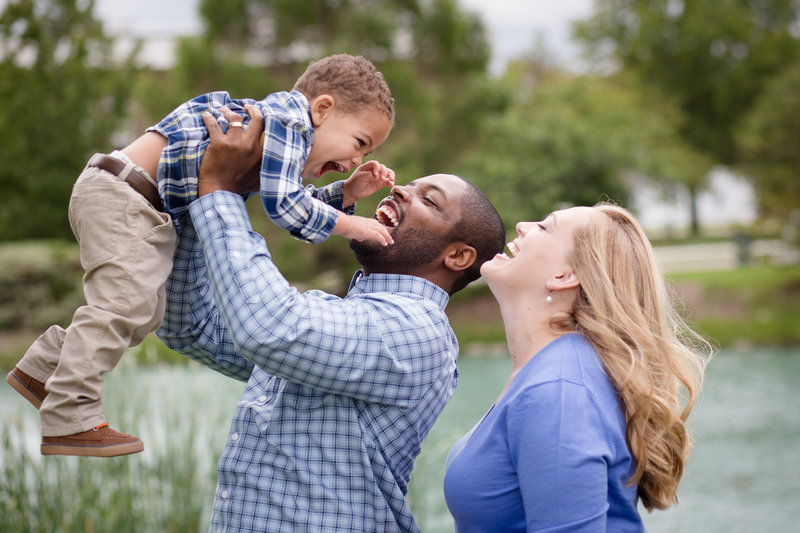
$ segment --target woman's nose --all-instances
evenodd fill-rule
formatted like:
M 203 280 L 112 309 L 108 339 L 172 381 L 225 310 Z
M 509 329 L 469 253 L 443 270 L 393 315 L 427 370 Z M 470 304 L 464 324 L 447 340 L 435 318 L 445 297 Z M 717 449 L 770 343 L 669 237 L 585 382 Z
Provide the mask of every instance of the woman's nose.
M 517 232 L 520 236 L 524 236 L 527 232 L 528 230 L 528 226 L 532 223 L 528 222 L 520 222 L 516 224 L 515 228 Z

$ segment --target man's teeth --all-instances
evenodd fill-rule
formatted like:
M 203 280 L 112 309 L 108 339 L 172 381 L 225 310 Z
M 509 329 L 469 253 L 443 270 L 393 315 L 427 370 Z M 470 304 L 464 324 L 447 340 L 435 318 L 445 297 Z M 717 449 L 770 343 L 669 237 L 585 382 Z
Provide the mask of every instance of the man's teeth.
M 380 206 L 377 211 L 378 218 L 383 224 L 392 226 L 393 227 L 397 227 L 399 222 L 398 221 L 393 210 L 386 206 Z
M 508 244 L 507 242 L 507 247 L 510 253 L 509 255 L 512 257 L 516 256 L 519 251 L 519 249 L 515 243 L 513 242 L 509 242 Z

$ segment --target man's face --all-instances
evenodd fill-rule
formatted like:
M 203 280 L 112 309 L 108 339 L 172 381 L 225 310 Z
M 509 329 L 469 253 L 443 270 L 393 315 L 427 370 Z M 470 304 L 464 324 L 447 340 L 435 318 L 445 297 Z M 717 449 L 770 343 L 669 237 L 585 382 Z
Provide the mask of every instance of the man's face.
M 437 174 L 415 180 L 404 186 L 397 186 L 392 189 L 390 196 L 381 201 L 375 215 L 376 219 L 390 228 L 395 244 L 383 246 L 373 241 L 359 242 L 351 239 L 350 244 L 359 262 L 368 274 L 374 272 L 412 274 L 423 270 L 439 258 L 446 247 L 451 244 L 449 234 L 461 216 L 461 200 L 467 189 L 467 184 L 455 175 Z

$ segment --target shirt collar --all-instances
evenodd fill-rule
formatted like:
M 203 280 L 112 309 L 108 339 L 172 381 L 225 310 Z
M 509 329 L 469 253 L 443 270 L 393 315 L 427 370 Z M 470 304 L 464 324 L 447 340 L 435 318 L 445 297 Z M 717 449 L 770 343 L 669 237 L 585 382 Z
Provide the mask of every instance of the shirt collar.
M 364 275 L 363 270 L 359 269 L 352 278 L 348 292 L 348 296 L 366 293 L 411 293 L 431 301 L 444 310 L 449 300 L 449 295 L 439 286 L 427 280 L 416 276 L 399 274 L 375 273 L 368 275 Z

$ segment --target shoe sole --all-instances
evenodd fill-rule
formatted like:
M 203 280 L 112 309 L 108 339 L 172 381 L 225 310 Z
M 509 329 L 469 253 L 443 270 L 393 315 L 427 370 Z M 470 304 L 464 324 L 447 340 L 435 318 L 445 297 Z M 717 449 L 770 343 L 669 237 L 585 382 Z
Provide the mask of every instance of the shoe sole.
M 113 457 L 142 452 L 144 448 L 142 441 L 106 446 L 96 446 L 61 444 L 41 444 L 41 455 L 62 455 L 92 457 Z
M 24 398 L 32 404 L 36 409 L 40 408 L 43 400 L 23 383 L 13 372 L 9 372 L 6 377 L 6 382 Z

